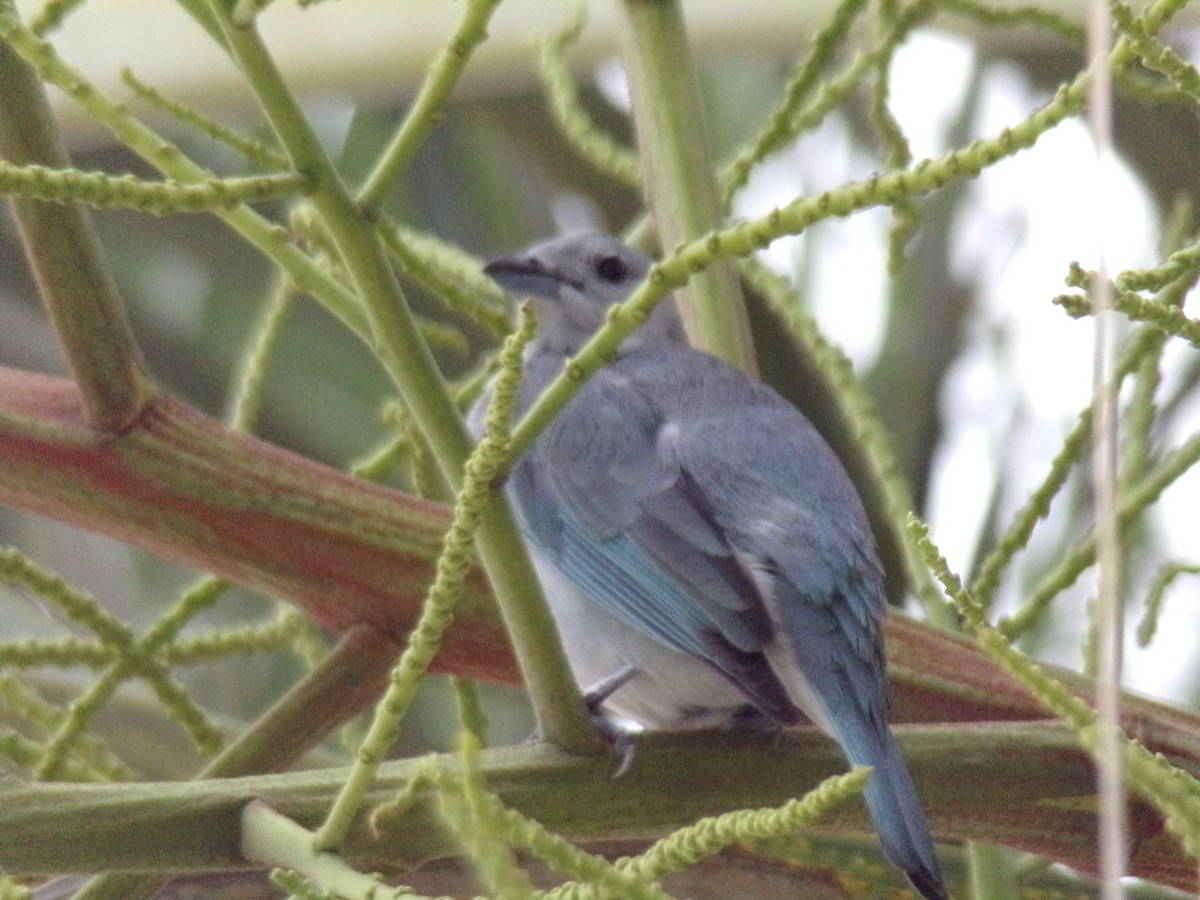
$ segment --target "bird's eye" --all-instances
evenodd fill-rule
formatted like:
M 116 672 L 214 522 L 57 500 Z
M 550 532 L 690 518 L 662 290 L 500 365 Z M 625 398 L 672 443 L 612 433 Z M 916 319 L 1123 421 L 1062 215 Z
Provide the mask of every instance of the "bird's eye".
M 619 256 L 604 256 L 596 260 L 594 267 L 595 273 L 601 280 L 614 284 L 621 282 L 628 276 L 628 269 L 624 261 Z

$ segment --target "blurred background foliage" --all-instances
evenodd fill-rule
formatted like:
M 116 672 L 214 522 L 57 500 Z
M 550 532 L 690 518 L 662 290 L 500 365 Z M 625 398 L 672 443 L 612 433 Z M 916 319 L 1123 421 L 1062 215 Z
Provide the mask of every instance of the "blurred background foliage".
M 1068 389 L 1057 411 L 1038 398 L 1087 375 L 1090 329 L 1051 307 L 1070 259 L 1054 257 L 1055 278 L 997 299 L 996 285 L 1021 256 L 1045 251 L 1031 244 L 1033 206 L 1063 172 L 1053 160 L 1039 182 L 1024 175 L 1000 214 L 985 185 L 960 185 L 921 204 L 924 218 L 897 271 L 888 274 L 887 214 L 875 210 L 774 247 L 767 258 L 794 280 L 828 331 L 847 346 L 891 434 L 920 514 L 966 573 L 1042 473 L 1088 394 Z M 529 36 L 560 26 L 567 14 L 558 5 L 510 0 L 472 72 L 385 206 L 386 213 L 484 257 L 521 246 L 564 227 L 590 225 L 620 232 L 643 211 L 639 195 L 590 168 L 560 136 L 537 80 Z M 244 344 L 272 287 L 269 264 L 214 217 L 99 212 L 94 215 L 152 373 L 167 390 L 217 417 L 225 413 Z M 271 9 L 265 30 L 347 182 L 363 176 L 401 118 L 424 65 L 444 40 L 455 5 L 393 2 Z M 909 122 L 898 112 L 918 159 L 999 130 L 984 101 L 1015 122 L 1084 64 L 1080 36 L 1026 27 L 984 27 L 947 9 L 900 51 L 896 64 L 919 74 L 891 86 L 896 110 L 936 109 L 936 122 Z M 391 385 L 362 344 L 315 303 L 298 302 L 290 312 L 268 370 L 258 435 L 334 467 L 347 468 L 395 433 L 381 413 Z M 688 3 L 708 120 L 718 158 L 727 159 L 757 127 L 789 78 L 826 4 L 697 2 Z M 1190 232 L 1200 189 L 1200 124 L 1191 107 L 1118 95 L 1116 139 L 1128 184 L 1144 206 L 1145 218 L 1123 220 L 1131 264 L 1147 265 L 1172 215 Z M 149 624 L 192 575 L 114 541 L 0 508 L 0 542 L 14 545 L 89 592 L 136 628 Z M 818 129 L 772 159 L 734 204 L 746 216 L 887 166 L 887 153 L 869 122 L 870 93 L 859 90 Z M 52 373 L 63 370 L 9 217 L 0 217 L 0 364 Z M 189 681 L 200 703 L 231 722 L 247 722 L 295 680 L 303 665 L 296 652 L 282 652 L 194 668 Z M 623 142 L 632 142 L 609 16 L 598 2 L 582 43 L 570 53 L 588 114 Z M 228 90 L 228 65 L 178 61 L 158 70 L 150 57 L 129 63 L 139 76 L 235 127 L 265 133 L 247 92 Z M 1131 658 L 1136 684 L 1196 707 L 1200 701 L 1195 645 L 1195 584 L 1184 581 L 1168 611 L 1171 653 Z M 195 766 L 176 729 L 147 713 L 139 691 L 124 688 L 108 736 L 131 742 L 130 758 L 148 776 L 179 776 Z M 1086 484 L 1074 481 L 1002 594 L 1001 611 L 1090 526 Z M 1142 525 L 1128 554 L 1130 594 L 1141 597 L 1156 566 L 1194 546 L 1194 523 L 1165 514 Z M 454 728 L 444 683 L 430 679 L 404 730 L 403 754 L 447 747 Z M 1200 363 L 1170 352 L 1159 429 L 1179 435 L 1195 430 Z M 1083 586 L 1026 642 L 1028 647 L 1077 667 L 1087 586 Z M 492 338 L 405 282 L 416 309 L 463 330 L 464 346 L 437 351 L 449 378 L 463 377 Z M 68 136 L 79 169 L 152 176 L 145 164 L 83 124 Z M 1 586 L 0 637 L 61 634 L 61 627 L 34 598 Z M 135 50 L 73 18 L 66 23 L 64 54 L 70 60 L 72 35 L 90 35 L 88 66 L 110 78 Z M 196 160 L 222 174 L 239 168 L 229 152 L 152 112 L 146 116 Z M 488 692 L 495 741 L 520 739 L 531 725 L 519 694 L 496 687 Z M 223 625 L 272 616 L 270 603 L 234 591 L 189 628 Z M 1039 373 L 1016 371 L 1029 357 L 1019 342 L 1048 329 L 1070 336 Z M 387 38 L 434 9 L 426 46 L 387 50 Z M 78 17 L 159 16 L 150 5 L 94 2 Z M 1196 4 L 1180 16 L 1173 40 L 1185 55 L 1195 47 Z M 165 53 L 174 38 L 150 17 L 151 44 Z M 351 38 L 322 31 L 333 15 L 353 24 Z M 1197 489 L 1193 477 L 1177 486 L 1185 510 Z M 758 320 L 768 358 L 771 321 Z M 85 684 L 88 672 L 54 675 Z M 1078 5 L 1058 4 L 1068 18 Z

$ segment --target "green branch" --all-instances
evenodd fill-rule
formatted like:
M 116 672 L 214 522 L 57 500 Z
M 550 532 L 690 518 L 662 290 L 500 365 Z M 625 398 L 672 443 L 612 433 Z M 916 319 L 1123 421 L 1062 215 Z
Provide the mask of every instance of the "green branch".
M 93 781 L 130 781 L 139 777 L 101 738 L 83 733 L 73 744 L 70 755 L 60 768 L 60 776 L 66 780 Z M 71 715 L 71 711 L 42 697 L 32 686 L 4 676 L 0 681 L 0 710 L 41 734 L 53 734 L 58 732 Z M 34 771 L 47 755 L 45 745 L 14 732 L 0 736 L 8 746 L 0 755 L 7 757 L 24 771 Z
M 659 841 L 644 853 L 628 862 L 625 868 L 645 878 L 660 878 L 688 867 L 734 844 L 779 837 L 800 831 L 822 817 L 833 807 L 861 794 L 871 776 L 870 767 L 855 767 L 850 772 L 828 778 L 801 798 L 771 809 L 743 809 L 705 819 L 679 830 Z
M 260 202 L 305 194 L 306 182 L 303 176 L 293 173 L 222 179 L 213 178 L 203 183 L 165 182 L 148 182 L 130 175 L 112 176 L 103 173 L 53 169 L 39 165 L 13 166 L 0 161 L 0 192 L 23 198 L 60 203 L 79 202 L 95 208 L 111 208 L 128 209 L 160 215 L 228 210 L 244 203 Z
M 395 221 L 388 216 L 381 216 L 378 223 L 378 231 L 389 253 L 398 266 L 401 274 L 411 279 L 437 297 L 450 309 L 498 335 L 507 334 L 512 328 L 507 296 L 496 283 L 483 274 L 478 259 L 446 241 Z
M 1112 298 L 1113 308 L 1132 321 L 1148 323 L 1165 333 L 1185 340 L 1194 348 L 1200 349 L 1200 320 L 1188 317 L 1179 306 L 1149 299 L 1131 291 L 1118 291 Z M 1054 303 L 1060 306 L 1075 319 L 1095 313 L 1091 303 L 1086 297 L 1078 295 L 1061 295 L 1054 299 Z
M 103 433 L 126 430 L 142 411 L 154 391 L 148 378 L 121 298 L 114 283 L 85 210 L 79 205 L 56 206 L 33 200 L 14 200 L 12 205 L 43 300 L 79 388 L 89 424 Z M 45 92 L 32 69 L 7 42 L 12 24 L 20 22 L 10 0 L 0 0 L 0 156 L 8 161 L 7 169 L 34 165 L 66 170 L 71 165 L 59 140 Z
M 1146 648 L 1152 643 L 1156 633 L 1167 589 L 1180 577 L 1186 575 L 1200 575 L 1200 565 L 1178 562 L 1173 562 L 1162 566 L 1155 576 L 1147 592 L 1144 604 L 1144 613 L 1136 633 L 1138 645 Z
M 126 678 L 135 674 L 151 688 L 170 717 L 182 725 L 203 752 L 216 753 L 222 739 L 220 734 L 156 655 L 158 647 L 172 637 L 185 622 L 216 599 L 223 586 L 212 579 L 185 595 L 175 609 L 162 618 L 141 639 L 135 639 L 130 628 L 105 610 L 95 598 L 72 589 L 60 578 L 43 570 L 14 550 L 0 551 L 0 580 L 25 586 L 94 633 L 115 655 L 114 664 L 75 701 L 46 746 L 35 770 L 35 777 L 49 781 L 59 776 L 69 754 L 82 737 L 92 718 Z
M 772 153 L 780 149 L 797 135 L 800 109 L 818 86 L 821 73 L 848 40 L 853 22 L 867 5 L 867 0 L 841 0 L 829 21 L 812 39 L 810 52 L 785 87 L 778 105 L 768 116 L 766 124 L 750 144 L 740 151 L 727 167 L 722 178 L 723 205 L 728 207 L 737 191 L 746 184 L 754 168 Z M 851 86 L 858 81 L 858 73 L 873 63 L 856 61 L 850 70 L 855 73 L 847 82 Z M 870 60 L 871 56 L 863 55 L 859 59 Z
M 379 695 L 397 647 L 384 632 L 368 625 L 349 629 L 336 646 L 247 730 L 237 737 L 195 777 L 199 779 L 225 779 L 285 770 Z M 131 900 L 157 897 L 162 878 L 147 874 L 108 873 L 92 880 L 73 900 Z
M 997 629 L 1009 639 L 1014 639 L 1030 629 L 1057 596 L 1075 582 L 1096 560 L 1096 534 L 1090 533 L 1061 558 L 1027 593 L 1018 609 L 998 623 Z M 1119 499 L 1118 518 L 1121 529 L 1126 529 L 1144 513 L 1161 495 L 1166 488 L 1200 462 L 1200 437 L 1193 436 L 1163 458 L 1161 462 L 1136 483 L 1125 487 Z
M 210 6 L 220 20 L 230 51 L 253 86 L 263 110 L 294 167 L 310 176 L 313 186 L 311 201 L 330 235 L 366 311 L 372 348 L 393 380 L 433 452 L 447 484 L 455 491 L 461 489 L 471 441 L 427 346 L 423 340 L 372 224 L 350 195 L 255 30 L 228 22 L 219 1 Z M 544 601 L 536 592 L 536 578 L 507 506 L 497 493 L 484 505 L 476 542 L 506 620 L 543 737 L 582 752 L 595 752 L 596 739 L 582 706 L 572 699 L 574 683 Z
M 229 147 L 253 164 L 268 169 L 281 169 L 287 167 L 287 158 L 275 148 L 258 139 L 244 135 L 202 115 L 190 106 L 170 99 L 156 89 L 137 78 L 127 67 L 121 71 L 121 79 L 128 86 L 144 101 L 182 123 Z
M 639 159 L 634 152 L 618 143 L 595 124 L 584 111 L 575 82 L 565 59 L 566 49 L 579 38 L 585 23 L 585 7 L 580 6 L 573 21 L 558 33 L 539 39 L 539 70 L 549 108 L 563 137 L 579 155 L 596 169 L 617 181 L 631 187 L 640 188 L 642 183 Z
M 402 718 L 406 714 L 423 676 L 440 648 L 443 636 L 453 619 L 453 609 L 458 602 L 471 564 L 472 538 L 481 521 L 482 513 L 501 463 L 508 437 L 507 423 L 515 403 L 521 370 L 521 351 L 533 335 L 535 319 L 526 314 L 521 329 L 508 338 L 501 353 L 501 372 L 493 390 L 484 438 L 468 460 L 465 479 L 456 504 L 453 521 L 445 537 L 443 549 L 418 622 L 409 635 L 407 645 L 392 674 L 387 692 L 377 705 L 373 721 L 359 749 L 354 766 L 339 797 L 316 836 L 316 847 L 323 850 L 340 847 L 383 760 L 396 738 Z
M 489 19 L 501 0 L 468 0 L 458 28 L 430 66 L 427 76 L 398 130 L 359 192 L 357 199 L 360 206 L 369 213 L 377 211 L 386 196 L 387 192 L 409 165 L 416 151 L 440 119 L 442 109 L 476 48 L 486 39 Z
M 582 842 L 624 834 L 659 835 L 730 810 L 780 806 L 828 777 L 845 774 L 845 762 L 834 742 L 812 728 L 773 735 L 714 733 L 639 735 L 635 766 L 619 781 L 608 778 L 612 762 L 608 757 L 582 757 L 532 743 L 483 751 L 480 765 L 488 788 L 504 805 L 568 840 Z M 0 783 L 0 858 L 14 876 L 120 869 L 227 869 L 247 866 L 237 841 L 246 804 L 258 800 L 307 830 L 314 829 L 344 780 L 344 769 L 195 782 L 94 785 Z M 1008 845 L 1083 864 L 1090 856 L 1081 839 L 1092 816 L 1079 802 L 1094 792 L 1094 772 L 1072 733 L 1054 721 L 965 725 L 896 728 L 897 736 L 933 820 L 960 839 L 995 839 L 999 831 Z M 357 867 L 404 866 L 457 853 L 458 845 L 443 829 L 429 789 L 417 791 L 406 808 L 374 822 L 368 810 L 391 801 L 415 778 L 425 760 L 385 762 L 340 856 Z M 1130 873 L 1166 884 L 1190 885 L 1196 869 L 1175 847 L 1152 839 L 1162 824 L 1154 817 L 1137 824 L 1141 838 Z M 868 835 L 871 827 L 862 804 L 849 803 L 829 810 L 820 821 L 825 833 Z M 1190 731 L 1168 749 L 1192 771 L 1200 771 L 1194 736 Z M 437 762 L 453 772 L 460 764 L 454 755 Z M 1195 719 L 1172 710 L 1175 725 Z M 112 841 L 113 829 L 120 828 L 121 841 Z
M 719 227 L 724 217 L 713 170 L 707 127 L 703 115 L 680 0 L 620 0 L 618 6 L 622 53 L 629 81 L 645 192 L 661 246 L 671 249 Z M 698 277 L 674 285 L 686 289 L 681 312 L 691 343 L 750 373 L 758 370 L 736 268 L 729 262 L 710 260 L 707 266 L 693 270 Z
M 376 876 L 366 875 L 357 871 L 337 854 L 315 850 L 312 833 L 260 802 L 252 802 L 246 805 L 241 817 L 241 851 L 247 861 L 291 869 L 343 897 L 368 897 L 374 900 L 399 900 L 412 894 L 405 888 L 389 888 Z

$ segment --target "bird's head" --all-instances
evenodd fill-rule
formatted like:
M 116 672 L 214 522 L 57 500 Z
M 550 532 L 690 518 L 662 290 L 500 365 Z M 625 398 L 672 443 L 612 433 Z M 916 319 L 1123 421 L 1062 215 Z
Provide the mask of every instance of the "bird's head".
M 539 345 L 553 352 L 573 353 L 579 349 L 605 321 L 609 307 L 626 299 L 645 278 L 652 264 L 650 258 L 610 236 L 596 232 L 583 232 L 551 239 L 519 253 L 494 259 L 485 266 L 484 272 L 507 291 L 517 296 L 531 296 L 535 301 L 539 317 Z M 647 323 L 629 341 L 682 340 L 682 330 L 673 303 L 667 300 L 658 305 Z

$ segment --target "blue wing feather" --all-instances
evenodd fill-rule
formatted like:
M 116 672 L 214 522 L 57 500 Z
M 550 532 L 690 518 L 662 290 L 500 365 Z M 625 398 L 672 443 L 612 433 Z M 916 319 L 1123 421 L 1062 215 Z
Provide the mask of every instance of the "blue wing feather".
M 798 719 L 795 708 L 761 651 L 774 635 L 768 614 L 751 577 L 737 561 L 728 542 L 695 492 L 685 489 L 686 475 L 672 456 L 659 453 L 659 437 L 665 421 L 661 407 L 618 367 L 598 373 L 515 467 L 508 488 L 524 531 L 575 584 L 622 621 L 669 647 L 709 662 L 746 693 L 747 698 L 775 720 L 790 724 Z M 535 396 L 545 372 L 527 369 L 523 391 Z

